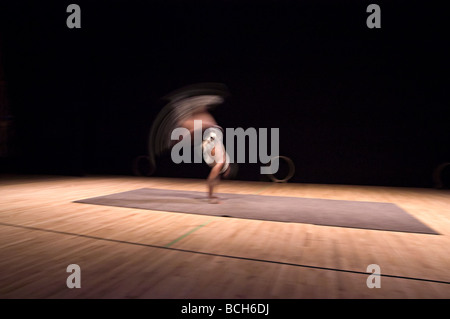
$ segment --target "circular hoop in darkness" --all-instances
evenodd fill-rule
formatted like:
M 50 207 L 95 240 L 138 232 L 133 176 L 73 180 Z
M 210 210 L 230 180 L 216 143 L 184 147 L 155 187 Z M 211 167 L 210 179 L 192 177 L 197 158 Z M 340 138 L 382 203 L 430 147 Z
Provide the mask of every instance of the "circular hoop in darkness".
M 272 158 L 272 159 L 269 163 L 269 167 L 271 162 L 271 161 L 276 158 L 282 159 L 286 161 L 289 167 L 289 171 L 285 178 L 281 179 L 276 178 L 274 175 L 275 174 L 268 174 L 268 176 L 273 182 L 282 183 L 286 182 L 293 177 L 293 176 L 295 172 L 295 166 L 293 162 L 289 157 L 283 156 L 276 156 Z
M 142 155 L 141 156 L 137 156 L 133 161 L 132 165 L 133 173 L 136 176 L 152 176 L 155 171 L 155 167 L 151 162 L 148 156 Z
M 439 189 L 445 187 L 442 177 L 445 167 L 446 169 L 449 165 L 450 167 L 450 162 L 445 162 L 437 166 L 433 173 L 433 175 L 434 187 Z

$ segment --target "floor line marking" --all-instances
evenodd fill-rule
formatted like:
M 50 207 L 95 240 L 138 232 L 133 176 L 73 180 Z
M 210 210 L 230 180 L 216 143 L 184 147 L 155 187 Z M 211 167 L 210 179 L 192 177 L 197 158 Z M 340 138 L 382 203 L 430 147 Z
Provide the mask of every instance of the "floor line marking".
M 67 232 L 21 225 L 12 224 L 0 222 L 0 226 L 6 226 L 25 229 L 52 233 L 72 236 L 93 239 L 112 242 L 146 247 L 153 248 L 170 250 L 180 252 L 190 253 L 209 256 L 249 261 L 274 264 L 320 270 L 324 270 L 348 273 L 365 275 L 368 276 L 373 275 L 373 273 L 358 271 L 335 268 L 317 266 L 300 264 L 279 261 L 237 256 L 212 253 L 190 250 L 171 247 L 166 247 L 157 245 L 140 243 L 106 238 Z M 381 274 L 378 276 L 398 279 L 402 279 L 436 283 L 445 284 L 450 285 L 450 281 L 445 281 L 422 278 L 395 275 Z
M 215 219 L 211 219 L 209 220 L 203 224 L 200 225 L 194 228 L 180 236 L 164 246 L 165 247 L 167 248 L 171 246 L 189 235 L 193 233 L 199 229 L 205 226 L 214 220 Z

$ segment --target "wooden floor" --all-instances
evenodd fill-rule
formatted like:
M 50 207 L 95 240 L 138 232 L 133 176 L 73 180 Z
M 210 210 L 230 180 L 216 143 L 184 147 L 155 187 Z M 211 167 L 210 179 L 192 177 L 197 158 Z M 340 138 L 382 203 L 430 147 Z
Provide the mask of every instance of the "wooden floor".
M 146 187 L 153 188 L 205 191 L 205 180 L 106 176 L 78 177 L 36 176 L 0 176 L 0 298 L 272 298 L 450 298 L 450 192 L 446 190 L 380 187 L 229 181 L 222 182 L 219 192 L 382 202 L 393 202 L 441 234 L 433 235 L 382 231 L 228 218 L 72 203 L 76 200 Z M 70 289 L 66 286 L 67 268 L 72 263 L 81 267 L 81 288 Z M 371 264 L 378 264 L 381 270 L 381 288 L 368 288 L 366 282 L 369 274 L 366 267 Z

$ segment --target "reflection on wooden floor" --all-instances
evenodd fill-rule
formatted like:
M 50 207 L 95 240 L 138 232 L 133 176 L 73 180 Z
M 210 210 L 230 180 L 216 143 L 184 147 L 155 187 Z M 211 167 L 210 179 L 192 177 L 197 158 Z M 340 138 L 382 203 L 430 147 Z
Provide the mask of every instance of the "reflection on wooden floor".
M 293 298 L 450 298 L 450 190 L 337 185 L 283 184 L 260 182 L 226 181 L 219 186 L 219 192 L 382 202 L 394 203 L 441 234 L 431 235 L 240 219 L 72 203 L 76 200 L 146 187 L 153 188 L 206 191 L 205 180 L 106 176 L 75 177 L 40 176 L 0 176 L 0 298 Z M 69 264 L 78 264 L 81 270 L 81 288 L 69 289 L 66 285 Z M 367 280 L 370 274 L 366 268 L 372 264 L 380 265 L 381 272 L 380 288 L 367 288 Z

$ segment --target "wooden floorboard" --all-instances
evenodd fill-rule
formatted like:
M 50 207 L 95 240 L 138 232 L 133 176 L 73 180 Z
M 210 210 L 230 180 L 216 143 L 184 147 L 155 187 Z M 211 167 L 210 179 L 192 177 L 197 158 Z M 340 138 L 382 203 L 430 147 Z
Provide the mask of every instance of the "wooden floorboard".
M 441 234 L 434 235 L 381 231 L 294 223 L 285 223 L 80 204 L 72 201 L 146 187 L 153 188 L 206 191 L 204 180 L 113 176 L 63 177 L 59 176 L 0 176 L 0 298 L 293 298 L 450 298 L 450 192 L 446 190 L 364 186 L 225 181 L 219 187 L 219 192 L 232 193 L 385 202 L 396 204 Z M 82 272 L 82 289 L 69 289 L 66 285 L 67 274 L 66 269 L 69 264 L 79 264 Z M 381 269 L 381 288 L 368 289 L 366 283 L 369 264 L 378 264 Z

